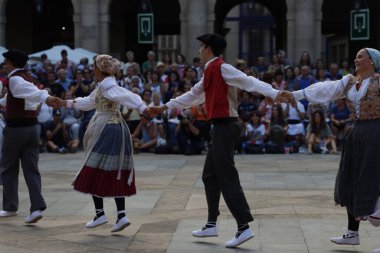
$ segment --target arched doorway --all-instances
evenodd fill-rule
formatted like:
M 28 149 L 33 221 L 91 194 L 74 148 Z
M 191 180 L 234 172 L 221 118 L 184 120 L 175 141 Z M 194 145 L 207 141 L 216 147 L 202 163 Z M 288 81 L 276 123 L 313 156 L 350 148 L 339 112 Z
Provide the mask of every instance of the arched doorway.
M 269 59 L 275 50 L 286 48 L 286 18 L 287 6 L 285 0 L 227 0 L 217 0 L 215 7 L 215 32 L 220 34 L 225 35 L 231 32 L 235 33 L 239 36 L 233 36 L 236 42 L 231 42 L 238 47 L 232 47 L 238 49 L 233 57 L 243 58 L 247 60 L 249 64 L 253 64 L 258 55 L 264 55 Z M 231 24 L 235 23 L 234 27 L 235 31 L 230 27 L 226 23 Z
M 352 62 L 358 50 L 364 47 L 369 47 L 380 48 L 380 35 L 377 31 L 380 29 L 380 25 L 377 18 L 380 16 L 380 1 L 376 0 L 371 0 L 363 1 L 359 0 L 351 1 L 340 0 L 332 1 L 324 0 L 322 7 L 323 18 L 322 23 L 322 33 L 326 38 L 326 54 L 328 62 L 339 62 L 347 57 Z M 370 29 L 369 33 L 370 35 L 368 40 L 350 40 L 350 16 L 351 10 L 357 9 L 355 8 L 362 9 L 368 8 L 370 13 L 369 28 Z M 337 10 L 339 10 L 339 15 L 337 15 Z
M 177 0 L 155 1 L 151 1 L 151 7 L 154 14 L 154 24 L 155 44 L 138 44 L 138 32 L 137 15 L 139 11 L 140 0 L 112 0 L 110 7 L 110 50 L 111 54 L 120 59 L 125 61 L 125 52 L 129 50 L 134 51 L 137 61 L 141 62 L 145 60 L 147 51 L 158 49 L 157 41 L 161 35 L 169 36 L 170 35 L 180 35 L 180 22 L 179 18 L 180 10 L 180 6 Z
M 59 44 L 64 44 L 73 47 L 74 45 L 74 41 L 73 6 L 70 0 L 57 0 L 53 1 L 45 0 L 36 0 L 32 1 L 28 0 L 13 0 L 11 1 L 7 1 L 5 10 L 6 20 L 6 47 L 11 48 L 19 48 L 27 52 L 33 52 L 43 50 Z

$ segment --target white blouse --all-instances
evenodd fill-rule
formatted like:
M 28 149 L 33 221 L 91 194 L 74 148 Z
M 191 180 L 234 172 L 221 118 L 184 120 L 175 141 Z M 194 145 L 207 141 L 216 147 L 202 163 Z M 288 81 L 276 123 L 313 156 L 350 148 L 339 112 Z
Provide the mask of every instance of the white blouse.
M 104 97 L 110 100 L 118 103 L 129 108 L 136 109 L 142 114 L 147 108 L 147 107 L 139 95 L 133 93 L 128 90 L 117 85 L 116 80 L 112 77 L 106 77 L 102 82 L 98 84 L 97 88 L 93 91 L 91 93 L 89 96 L 76 98 L 75 100 L 68 100 L 66 107 L 72 107 L 76 109 L 87 111 L 95 108 L 95 97 L 97 89 L 101 89 L 101 92 Z
M 353 76 L 350 74 L 345 76 L 340 80 L 332 81 L 328 81 L 315 83 L 306 88 L 302 90 L 294 91 L 293 94 L 296 100 L 300 100 L 306 98 L 309 102 L 314 103 L 323 103 L 345 97 L 344 90 Z M 368 88 L 370 78 L 363 80 L 358 91 L 354 85 L 350 88 L 347 94 L 347 99 L 353 102 L 355 110 L 357 116 L 359 116 L 360 110 L 360 101 L 366 93 Z
M 274 90 L 270 84 L 261 81 L 257 79 L 242 72 L 229 64 L 223 63 L 221 66 L 221 73 L 224 80 L 228 85 L 236 87 L 249 92 L 257 92 L 262 94 L 273 99 L 275 99 L 279 91 L 275 89 Z M 204 78 L 202 77 L 200 81 L 194 85 L 192 89 L 186 93 L 174 99 L 172 99 L 165 105 L 170 109 L 178 108 L 177 109 L 189 108 L 195 105 L 203 103 L 205 99 L 204 88 L 203 82 Z M 209 64 L 217 58 L 213 58 L 205 64 L 205 70 Z

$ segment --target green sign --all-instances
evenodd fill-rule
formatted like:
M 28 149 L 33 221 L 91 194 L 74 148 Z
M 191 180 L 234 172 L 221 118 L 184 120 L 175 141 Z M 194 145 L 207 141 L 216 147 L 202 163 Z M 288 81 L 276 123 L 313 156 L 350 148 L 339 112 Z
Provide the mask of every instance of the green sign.
M 369 18 L 369 9 L 361 9 L 359 10 L 353 10 L 351 11 L 350 22 L 350 39 L 353 40 L 369 40 L 369 33 L 370 29 Z
M 153 13 L 141 13 L 139 14 L 138 15 L 138 42 L 141 44 L 153 44 L 154 42 L 154 28 L 153 17 Z

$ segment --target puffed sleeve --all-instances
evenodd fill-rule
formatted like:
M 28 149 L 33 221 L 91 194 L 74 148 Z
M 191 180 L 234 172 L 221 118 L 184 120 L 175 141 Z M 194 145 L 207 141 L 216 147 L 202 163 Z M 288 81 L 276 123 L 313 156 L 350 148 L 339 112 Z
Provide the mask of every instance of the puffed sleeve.
M 296 100 L 300 100 L 306 98 L 309 102 L 314 103 L 323 103 L 345 97 L 344 90 L 345 88 L 353 76 L 350 74 L 343 77 L 342 79 L 334 81 L 328 81 L 315 83 L 302 90 L 294 91 L 293 94 Z

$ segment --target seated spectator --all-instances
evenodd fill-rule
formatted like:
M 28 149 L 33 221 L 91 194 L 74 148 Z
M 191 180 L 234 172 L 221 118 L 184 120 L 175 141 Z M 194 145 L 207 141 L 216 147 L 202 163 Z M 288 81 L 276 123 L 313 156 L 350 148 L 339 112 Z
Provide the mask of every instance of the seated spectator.
M 211 124 L 208 120 L 207 118 L 207 114 L 206 110 L 205 103 L 203 103 L 192 107 L 192 115 L 193 119 L 197 122 L 196 125 L 197 125 L 199 130 L 200 130 L 200 135 L 203 140 L 208 143 L 210 143 L 211 138 L 210 134 L 211 128 Z
M 61 110 L 62 115 L 61 117 L 67 128 L 69 132 L 69 139 L 71 140 L 71 144 L 68 151 L 71 153 L 76 153 L 80 142 L 81 141 L 79 133 L 80 131 L 80 121 L 81 113 L 79 110 L 72 108 L 66 108 L 62 107 Z M 65 97 L 66 100 L 73 99 L 73 97 L 71 91 L 67 91 Z
M 191 67 L 190 66 L 186 66 L 184 70 L 184 77 L 182 79 L 182 85 L 188 84 L 192 85 L 189 87 L 191 87 L 196 84 L 197 80 L 196 78 L 197 74 L 195 70 Z
M 246 127 L 246 130 L 248 134 L 248 139 L 247 141 L 242 143 L 242 152 L 245 153 L 255 154 L 259 154 L 263 153 L 265 132 L 266 133 L 265 127 L 261 122 L 260 116 L 255 112 L 253 112 L 252 115 L 250 122 Z
M 285 142 L 286 133 L 288 128 L 287 124 L 284 119 L 283 114 L 282 108 L 281 104 L 274 104 L 270 120 L 269 126 L 266 131 L 265 139 L 266 143 L 266 152 L 269 153 L 282 153 Z
M 287 89 L 287 84 L 284 79 L 284 74 L 281 69 L 277 69 L 274 74 L 274 79 L 272 83 L 273 88 L 279 90 L 283 90 Z
M 257 58 L 257 62 L 255 66 L 254 67 L 259 74 L 262 73 L 264 73 L 268 71 L 268 66 L 265 62 L 265 58 L 263 56 L 260 56 Z
M 162 114 L 159 114 L 153 117 L 153 121 L 157 124 L 158 132 L 159 130 L 159 135 L 163 138 L 167 137 L 166 136 L 163 123 L 163 119 Z M 152 96 L 152 100 L 150 104 L 149 103 L 149 107 L 156 106 L 162 106 L 163 104 L 161 100 L 161 96 L 160 93 L 154 92 Z
M 140 116 L 141 121 L 132 135 L 132 138 L 135 152 L 137 153 L 142 152 L 149 152 L 153 151 L 154 148 L 161 145 L 166 145 L 166 140 L 160 137 L 157 129 L 157 125 L 153 122 L 153 119 L 145 115 L 141 115 L 141 118 Z
M 165 89 L 164 103 L 168 102 L 173 96 L 176 92 L 180 90 L 181 83 L 180 80 L 178 72 L 174 71 L 172 71 L 169 76 L 169 82 L 167 86 Z
M 267 130 L 268 130 L 270 123 L 271 116 L 272 114 L 273 102 L 271 99 L 267 98 L 264 98 L 260 103 L 258 110 L 258 114 L 259 114 L 261 118 L 261 122 L 265 125 Z
M 56 83 L 60 84 L 64 89 L 65 91 L 68 90 L 72 82 L 72 80 L 68 79 L 67 76 L 67 70 L 63 69 L 59 69 L 57 72 L 58 80 L 57 78 Z
M 191 115 L 191 110 L 185 111 L 183 116 L 181 115 L 178 116 L 179 122 L 176 129 L 177 145 L 173 150 L 174 153 L 179 154 L 191 155 L 196 154 L 200 154 L 204 148 L 204 144 L 200 135 L 199 125 L 197 127 L 197 121 L 194 120 Z
M 70 91 L 74 98 L 77 97 L 84 97 L 88 96 L 91 92 L 90 83 L 91 85 L 90 81 L 83 78 L 83 73 L 80 69 L 76 69 L 75 74 L 75 80 L 73 80 L 69 88 Z
M 45 103 L 41 103 L 38 107 L 38 114 L 37 118 L 39 123 L 40 129 L 40 153 L 42 153 L 46 151 L 47 140 L 46 137 L 46 128 L 49 122 L 53 121 L 53 108 L 49 106 Z M 49 87 L 44 89 L 47 90 L 49 95 L 53 94 L 52 93 Z
M 122 116 L 126 122 L 131 133 L 134 133 L 136 129 L 140 122 L 140 115 L 137 109 L 135 109 L 129 108 L 125 106 L 121 106 L 121 112 Z M 135 87 L 130 91 L 136 94 L 139 94 L 139 89 Z
M 322 68 L 317 70 L 316 69 L 316 73 L 315 77 L 317 82 L 321 82 L 328 81 L 330 80 L 329 76 L 326 74 L 326 70 Z
M 49 152 L 54 152 L 63 154 L 67 153 L 67 148 L 70 148 L 73 144 L 73 142 L 69 141 L 68 140 L 68 133 L 67 128 L 66 126 L 61 119 L 61 113 L 59 109 L 55 109 L 53 112 L 53 121 L 50 121 L 47 126 L 46 129 L 47 144 L 47 148 Z
M 53 96 L 63 99 L 65 95 L 65 89 L 60 84 L 56 82 L 56 76 L 54 72 L 52 71 L 47 73 L 47 83 L 45 86 L 45 88 L 49 88 L 51 91 Z
M 305 143 L 305 130 L 304 126 L 303 121 L 305 117 L 305 109 L 302 103 L 296 100 L 296 106 L 293 107 L 290 103 L 282 104 L 284 113 L 284 118 L 287 118 L 288 129 L 286 135 L 286 146 L 291 148 L 292 152 L 306 153 L 303 146 Z
M 242 90 L 240 94 L 240 103 L 238 107 L 238 114 L 241 119 L 250 119 L 251 117 L 252 112 L 257 110 L 258 108 L 250 101 L 251 99 L 251 93 L 248 92 L 244 90 Z
M 295 77 L 292 67 L 288 66 L 286 67 L 285 68 L 285 80 L 287 88 L 286 89 L 290 91 L 293 91 L 296 78 Z
M 336 100 L 336 105 L 332 107 L 330 115 L 331 124 L 330 124 L 333 135 L 337 137 L 339 139 L 337 140 L 342 140 L 347 132 L 350 126 L 351 121 L 352 123 L 352 118 L 349 110 L 346 104 L 345 99 L 340 99 Z
M 148 82 L 149 84 L 150 82 L 151 90 L 154 93 L 159 93 L 161 97 L 162 94 L 163 96 L 163 91 L 164 89 L 163 84 L 158 73 L 159 72 L 152 71 L 150 72 L 148 72 L 148 77 L 149 75 Z
M 163 116 L 166 123 L 168 145 L 172 147 L 176 146 L 177 145 L 177 141 L 175 131 L 177 127 L 177 126 L 180 122 L 178 116 L 183 114 L 181 113 L 183 113 L 181 109 L 169 109 L 164 112 Z M 176 92 L 173 97 L 174 99 L 182 94 L 181 92 Z
M 332 135 L 330 127 L 326 123 L 324 113 L 320 111 L 315 111 L 312 115 L 310 122 L 306 130 L 307 134 L 306 133 L 306 137 L 308 148 L 308 154 L 319 153 L 329 153 L 328 146 L 329 144 L 331 147 L 331 153 L 336 154 L 337 152 L 335 141 Z
M 339 65 L 335 63 L 331 63 L 329 69 L 329 73 L 327 74 L 330 79 L 330 80 L 334 81 L 336 80 L 340 80 L 342 77 L 341 73 L 339 71 Z

